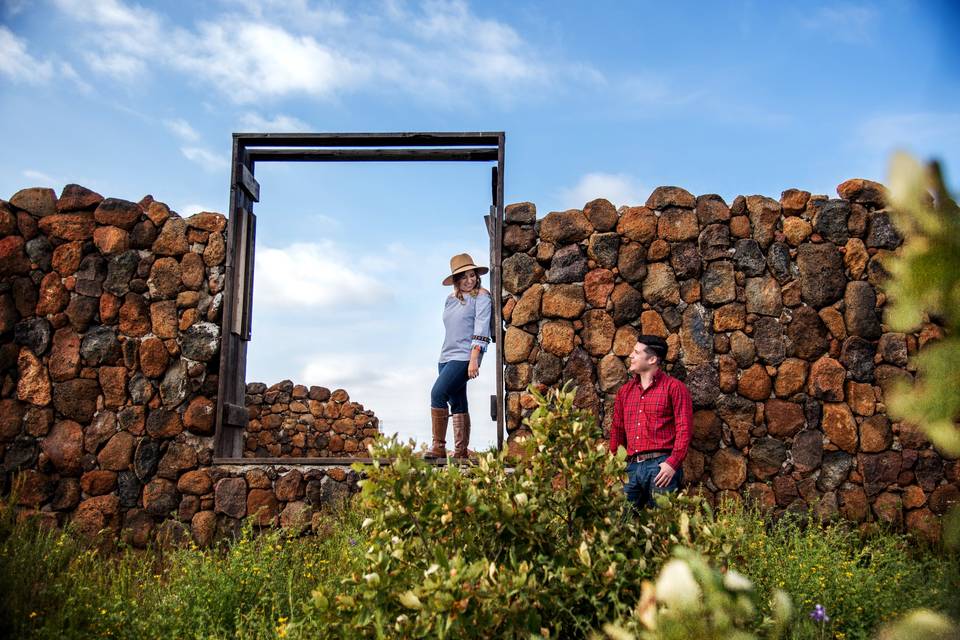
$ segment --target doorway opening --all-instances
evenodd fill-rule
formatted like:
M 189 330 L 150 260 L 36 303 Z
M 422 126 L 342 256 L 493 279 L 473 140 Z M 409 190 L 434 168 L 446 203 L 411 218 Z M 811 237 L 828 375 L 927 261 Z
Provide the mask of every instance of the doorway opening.
M 248 417 L 245 401 L 248 346 L 251 342 L 257 217 L 253 205 L 260 201 L 260 186 L 255 177 L 257 162 L 479 162 L 491 165 L 491 205 L 484 219 L 489 240 L 490 290 L 496 294 L 500 291 L 503 213 L 503 176 L 505 137 L 504 132 L 475 132 L 471 133 L 382 133 L 234 134 L 230 206 L 221 335 L 220 373 L 216 413 L 215 462 L 253 464 L 348 464 L 364 458 L 242 458 Z M 490 398 L 490 415 L 496 426 L 497 448 L 504 446 L 504 365 L 501 350 L 503 335 L 499 295 L 495 295 L 493 304 L 495 353 L 495 393 Z

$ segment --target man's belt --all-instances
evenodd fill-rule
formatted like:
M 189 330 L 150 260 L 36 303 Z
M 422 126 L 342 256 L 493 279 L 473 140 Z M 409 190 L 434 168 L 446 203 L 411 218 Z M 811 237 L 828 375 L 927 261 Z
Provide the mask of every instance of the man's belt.
M 670 449 L 660 449 L 656 450 L 653 450 L 635 453 L 627 457 L 626 461 L 629 463 L 645 461 L 662 456 L 666 454 L 670 454 L 672 450 Z

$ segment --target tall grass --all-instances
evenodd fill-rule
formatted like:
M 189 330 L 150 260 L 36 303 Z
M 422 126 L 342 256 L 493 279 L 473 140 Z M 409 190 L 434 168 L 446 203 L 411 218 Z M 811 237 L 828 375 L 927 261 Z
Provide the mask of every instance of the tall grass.
M 718 525 L 736 535 L 739 541 L 729 566 L 752 578 L 765 603 L 777 587 L 791 594 L 799 620 L 793 631 L 794 638 L 820 638 L 823 631 L 829 637 L 852 639 L 871 637 L 880 625 L 902 615 L 912 608 L 927 607 L 946 613 L 957 619 L 960 612 L 960 563 L 956 556 L 904 535 L 882 530 L 866 535 L 849 523 L 842 521 L 822 526 L 809 517 L 789 514 L 773 524 L 758 513 L 733 504 L 725 504 L 718 515 Z M 809 615 L 818 603 L 824 607 L 830 620 L 822 625 L 814 623 Z
M 195 546 L 167 549 L 156 547 L 144 550 L 123 547 L 106 552 L 75 537 L 68 531 L 48 531 L 29 521 L 15 525 L 9 508 L 0 521 L 0 589 L 4 602 L 0 612 L 0 638 L 272 638 L 283 635 L 287 621 L 299 615 L 300 607 L 319 584 L 335 582 L 357 565 L 363 553 L 359 530 L 362 517 L 349 509 L 330 516 L 329 527 L 321 534 L 294 538 L 277 529 L 258 533 L 248 523 L 237 539 L 218 548 L 200 549 Z
M 156 547 L 144 550 L 122 547 L 105 552 L 65 531 L 48 531 L 29 521 L 16 523 L 10 506 L 0 514 L 0 638 L 272 638 L 297 636 L 311 625 L 305 617 L 312 591 L 326 584 L 336 593 L 344 576 L 363 572 L 366 541 L 360 525 L 364 516 L 356 500 L 351 508 L 329 516 L 328 527 L 316 535 L 294 537 L 278 530 L 257 531 L 248 523 L 238 538 L 213 549 Z M 907 536 L 883 531 L 865 536 L 844 522 L 823 527 L 790 517 L 774 523 L 742 507 L 726 505 L 718 511 L 712 527 L 737 541 L 727 557 L 729 566 L 752 578 L 764 603 L 777 587 L 791 594 L 799 619 L 792 632 L 795 638 L 820 638 L 822 629 L 807 618 L 814 605 L 822 603 L 830 617 L 826 638 L 870 638 L 882 623 L 922 605 L 960 618 L 960 565 L 956 557 L 919 544 Z

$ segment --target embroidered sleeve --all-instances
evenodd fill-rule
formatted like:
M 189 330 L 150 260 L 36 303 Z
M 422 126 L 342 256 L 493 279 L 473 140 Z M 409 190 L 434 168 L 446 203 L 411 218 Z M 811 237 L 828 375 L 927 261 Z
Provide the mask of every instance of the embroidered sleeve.
M 490 322 L 492 311 L 492 305 L 490 293 L 481 293 L 477 295 L 476 303 L 476 307 L 473 330 L 471 337 L 471 348 L 475 346 L 479 347 L 482 352 L 486 351 L 487 347 L 491 340 L 490 333 Z

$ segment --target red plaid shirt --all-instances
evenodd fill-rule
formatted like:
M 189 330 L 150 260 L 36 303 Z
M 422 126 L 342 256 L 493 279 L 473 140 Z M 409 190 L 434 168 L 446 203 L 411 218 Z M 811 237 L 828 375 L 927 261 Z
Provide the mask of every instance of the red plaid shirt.
M 634 376 L 617 391 L 610 434 L 610 451 L 615 454 L 620 445 L 624 446 L 628 455 L 640 452 L 662 449 L 671 449 L 671 453 L 666 462 L 675 470 L 679 469 L 685 458 L 692 435 L 692 401 L 689 391 L 682 382 L 658 369 L 649 388 L 643 389 L 638 376 Z

